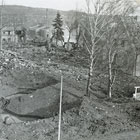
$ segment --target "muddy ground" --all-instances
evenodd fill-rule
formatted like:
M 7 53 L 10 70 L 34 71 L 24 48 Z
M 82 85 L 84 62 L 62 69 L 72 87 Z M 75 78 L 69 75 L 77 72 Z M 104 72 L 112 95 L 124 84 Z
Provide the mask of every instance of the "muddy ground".
M 71 64 L 64 62 L 60 61 L 49 60 L 50 56 L 45 54 L 38 68 L 34 68 L 36 69 L 22 67 L 17 69 L 10 72 L 6 72 L 2 77 L 2 81 L 0 90 L 1 96 L 14 99 L 12 105 L 16 100 L 15 106 L 18 106 L 17 99 L 22 98 L 19 100 L 25 99 L 27 100 L 27 96 L 32 97 L 32 95 L 35 95 L 35 100 L 23 104 L 18 113 L 23 110 L 24 113 L 40 106 L 42 107 L 46 105 L 45 102 L 48 98 L 43 98 L 45 93 L 48 93 L 47 97 L 50 96 L 52 97 L 51 93 L 54 93 L 54 86 L 58 88 L 58 93 L 59 95 L 60 79 L 62 74 L 64 78 L 64 90 L 66 90 L 75 96 L 83 100 L 75 106 L 68 108 L 63 112 L 62 123 L 62 128 L 61 139 L 64 140 L 140 140 L 140 103 L 132 100 L 133 99 L 120 99 L 108 100 L 106 96 L 102 95 L 103 99 L 96 96 L 98 93 L 94 94 L 92 94 L 90 98 L 84 97 L 85 92 L 87 75 L 87 69 L 85 68 L 72 66 Z M 28 118 L 21 122 L 5 124 L 2 117 L 0 119 L 0 139 L 9 140 L 57 140 L 58 133 L 58 117 L 57 113 L 47 118 L 39 119 L 35 119 L 31 121 Z M 32 62 L 39 63 L 39 55 L 37 55 Z M 70 95 L 64 99 L 68 101 Z M 43 110 L 40 114 L 45 112 Z M 33 115 L 39 114 L 38 112 Z M 25 55 L 22 53 L 23 57 Z M 17 111 L 16 109 L 13 111 Z M 1 113 L 5 113 L 1 111 Z

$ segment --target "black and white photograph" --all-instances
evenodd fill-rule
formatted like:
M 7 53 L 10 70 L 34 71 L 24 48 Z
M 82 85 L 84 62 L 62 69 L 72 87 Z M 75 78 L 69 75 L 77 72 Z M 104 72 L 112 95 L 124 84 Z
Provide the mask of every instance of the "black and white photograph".
M 0 140 L 140 140 L 140 0 L 0 0 Z

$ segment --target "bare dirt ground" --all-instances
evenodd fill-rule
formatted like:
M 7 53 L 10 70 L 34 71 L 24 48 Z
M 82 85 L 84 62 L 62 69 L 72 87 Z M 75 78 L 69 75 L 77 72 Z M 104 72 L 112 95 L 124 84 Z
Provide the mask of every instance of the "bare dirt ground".
M 50 91 L 50 86 L 56 86 L 59 90 L 60 77 L 62 73 L 64 77 L 64 91 L 69 91 L 75 96 L 82 98 L 81 104 L 67 110 L 63 111 L 62 124 L 62 130 L 61 139 L 64 140 L 140 140 L 140 103 L 136 102 L 131 99 L 128 99 L 123 102 L 124 99 L 112 100 L 111 101 L 106 98 L 100 99 L 93 94 L 90 99 L 84 96 L 86 84 L 87 73 L 87 69 L 78 67 L 71 66 L 65 63 L 56 62 L 48 59 L 50 57 L 44 57 L 40 64 L 40 68 L 34 69 L 29 69 L 23 68 L 12 71 L 12 75 L 6 72 L 4 77 L 3 75 L 3 82 L 0 89 L 1 96 L 8 97 L 11 95 L 14 100 L 16 95 L 17 97 L 17 92 L 22 97 L 31 96 L 34 92 L 37 100 L 36 101 L 36 106 L 44 105 L 47 98 L 45 98 L 43 103 L 43 96 L 39 95 L 44 92 L 42 91 L 45 87 L 45 94 L 49 89 L 49 96 L 54 89 L 53 87 Z M 52 117 L 48 118 L 40 119 L 29 121 L 27 117 L 24 122 L 6 124 L 2 122 L 4 118 L 0 117 L 0 140 L 5 140 L 57 140 L 58 133 L 58 115 L 55 113 Z M 37 108 L 33 105 L 34 101 L 30 102 L 30 110 L 32 107 Z M 28 102 L 21 107 L 29 108 Z M 39 58 L 35 58 L 34 62 L 39 64 Z M 64 99 L 68 100 L 70 96 L 69 96 Z M 11 117 L 7 118 L 7 120 Z M 61 74 L 60 69 L 62 72 Z

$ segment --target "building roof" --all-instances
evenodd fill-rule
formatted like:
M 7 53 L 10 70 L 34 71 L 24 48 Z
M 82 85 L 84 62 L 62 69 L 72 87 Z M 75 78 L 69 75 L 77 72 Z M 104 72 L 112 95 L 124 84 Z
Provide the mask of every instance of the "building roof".
M 40 25 L 34 25 L 36 26 L 29 27 L 29 29 L 34 30 L 40 27 Z
M 35 25 L 37 26 L 33 26 L 28 29 L 35 30 L 39 31 L 37 30 L 43 30 L 48 29 L 50 28 L 44 25 Z
M 26 28 L 22 26 L 18 26 L 17 25 L 16 30 L 22 30 Z
M 10 26 L 7 26 L 1 29 L 4 31 L 14 31 L 14 27 Z

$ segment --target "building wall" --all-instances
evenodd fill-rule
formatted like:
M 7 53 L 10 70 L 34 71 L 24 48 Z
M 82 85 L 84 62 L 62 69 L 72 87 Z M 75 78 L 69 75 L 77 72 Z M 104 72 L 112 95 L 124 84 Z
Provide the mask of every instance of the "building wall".
M 70 35 L 70 41 L 69 42 L 77 43 L 76 42 L 76 32 L 77 31 L 73 30 Z M 69 37 L 69 31 L 66 29 L 64 29 L 64 42 L 67 42 Z
M 14 32 L 15 31 L 7 31 L 3 30 L 2 33 L 2 39 L 3 43 L 13 42 L 17 42 L 17 37 Z
M 32 39 L 38 36 L 39 37 L 41 37 L 45 39 L 49 36 L 50 39 L 52 36 L 51 30 L 49 29 L 43 28 L 45 29 L 42 28 L 41 30 L 40 26 L 38 29 L 38 27 L 34 29 L 30 29 L 29 28 L 28 33 L 29 38 L 33 38 Z
M 137 59 L 136 72 L 136 76 L 140 76 L 140 54 L 139 56 L 138 54 Z

